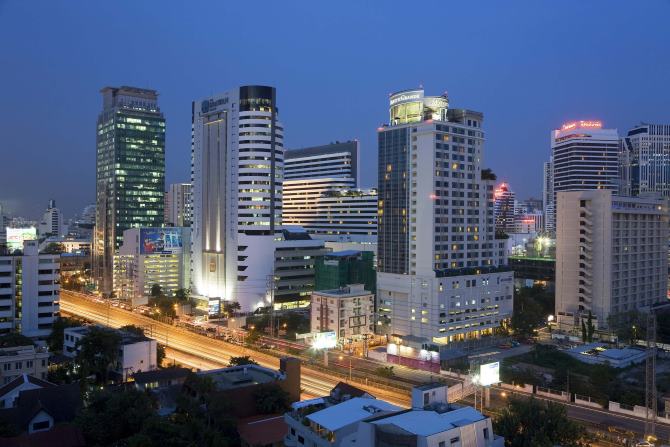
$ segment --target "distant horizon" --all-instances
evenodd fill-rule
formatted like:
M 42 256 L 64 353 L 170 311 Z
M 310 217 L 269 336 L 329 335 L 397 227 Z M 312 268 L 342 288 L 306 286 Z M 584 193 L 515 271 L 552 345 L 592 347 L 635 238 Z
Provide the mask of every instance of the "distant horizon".
M 499 182 L 507 182 L 520 200 L 541 197 L 543 163 L 549 159 L 551 131 L 572 120 L 597 120 L 622 135 L 641 122 L 668 124 L 670 63 L 665 57 L 670 31 L 663 19 L 670 13 L 669 1 L 655 0 L 634 6 L 624 0 L 584 2 L 568 0 L 559 5 L 522 0 L 507 4 L 448 4 L 430 0 L 417 9 L 395 1 L 379 4 L 316 4 L 302 0 L 289 3 L 260 2 L 264 14 L 248 21 L 248 8 L 241 4 L 213 4 L 202 14 L 202 5 L 123 1 L 99 5 L 81 0 L 59 4 L 47 3 L 36 9 L 24 2 L 0 2 L 0 56 L 12 69 L 0 71 L 0 82 L 7 87 L 0 108 L 0 152 L 5 169 L 0 177 L 0 203 L 14 215 L 38 220 L 52 198 L 68 219 L 95 201 L 95 122 L 101 107 L 100 88 L 125 85 L 157 90 L 166 122 L 166 184 L 190 181 L 191 101 L 242 85 L 261 84 L 276 86 L 281 120 L 285 128 L 285 147 L 291 149 L 357 139 L 361 148 L 361 187 L 376 187 L 376 128 L 388 120 L 388 93 L 423 86 L 427 96 L 449 91 L 450 107 L 482 111 L 486 136 L 482 164 L 496 173 Z M 426 23 L 426 28 L 417 36 L 398 23 Z M 425 22 L 427 17 L 444 20 L 444 33 Z

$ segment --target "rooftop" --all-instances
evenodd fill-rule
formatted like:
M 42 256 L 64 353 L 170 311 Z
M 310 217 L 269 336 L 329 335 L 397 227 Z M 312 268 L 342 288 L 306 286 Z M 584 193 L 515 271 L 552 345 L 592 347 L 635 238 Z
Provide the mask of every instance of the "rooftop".
M 401 410 L 401 408 L 385 401 L 372 398 L 356 397 L 305 416 L 311 421 L 330 431 L 336 431 L 347 426 L 382 412 L 393 412 Z
M 277 371 L 257 365 L 244 365 L 199 372 L 198 375 L 210 377 L 219 390 L 224 390 L 244 387 L 252 385 L 275 382 L 284 378 L 284 375 Z
M 336 298 L 340 298 L 356 296 L 367 295 L 371 294 L 372 292 L 365 290 L 365 289 L 363 284 L 350 284 L 350 285 L 336 289 L 317 291 L 313 292 L 319 295 L 324 296 Z
M 326 254 L 326 257 L 351 257 L 358 256 L 362 255 L 360 250 L 342 250 L 344 251 L 331 252 Z
M 434 411 L 418 410 L 413 410 L 394 414 L 371 421 L 371 423 L 379 425 L 392 424 L 410 433 L 422 436 L 428 436 L 450 430 L 457 427 L 468 425 L 486 418 L 483 415 L 472 407 L 463 407 L 458 409 L 444 413 L 439 413 Z

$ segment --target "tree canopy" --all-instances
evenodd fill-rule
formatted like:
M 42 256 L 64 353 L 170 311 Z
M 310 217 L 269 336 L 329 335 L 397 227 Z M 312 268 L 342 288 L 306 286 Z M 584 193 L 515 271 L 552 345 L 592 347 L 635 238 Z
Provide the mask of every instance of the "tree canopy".
M 585 436 L 584 428 L 568 418 L 565 407 L 559 404 L 551 402 L 542 402 L 533 398 L 529 399 L 512 399 L 494 421 L 494 432 L 499 435 L 505 437 L 505 447 L 553 447 L 557 445 L 565 447 L 585 447 L 589 444 L 584 440 Z
M 81 368 L 83 378 L 94 374 L 98 382 L 107 383 L 110 371 L 114 369 L 118 358 L 121 336 L 115 331 L 109 329 L 93 326 L 89 331 L 81 340 L 79 344 L 80 350 L 77 356 L 77 361 Z
M 259 364 L 249 356 L 239 356 L 237 357 L 231 357 L 229 362 L 229 366 L 255 365 Z
M 511 321 L 511 326 L 516 336 L 527 337 L 532 336 L 535 330 L 546 325 L 548 315 L 554 314 L 554 294 L 550 292 L 541 286 L 535 286 L 530 288 L 526 287 L 517 290 L 515 294 L 513 313 Z

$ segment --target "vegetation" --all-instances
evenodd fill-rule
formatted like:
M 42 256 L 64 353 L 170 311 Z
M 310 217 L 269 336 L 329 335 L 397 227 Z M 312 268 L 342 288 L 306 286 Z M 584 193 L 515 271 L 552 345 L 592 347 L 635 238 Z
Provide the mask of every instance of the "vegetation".
M 390 378 L 394 377 L 394 368 L 393 366 L 390 366 L 386 367 L 380 367 L 376 368 L 375 373 L 380 376 L 383 377 Z
M 21 346 L 33 346 L 33 341 L 29 338 L 18 333 L 11 332 L 0 336 L 0 348 L 14 347 Z
M 550 292 L 545 288 L 541 286 L 534 286 L 515 290 L 513 314 L 510 325 L 512 330 L 516 336 L 525 338 L 533 335 L 535 330 L 546 325 L 548 316 L 554 313 L 555 303 L 555 299 L 554 294 Z
M 253 365 L 257 365 L 259 364 L 255 361 L 249 356 L 241 356 L 237 357 L 231 357 L 229 362 L 229 366 L 234 366 Z
M 51 352 L 62 352 L 64 337 L 64 330 L 67 328 L 80 326 L 84 324 L 83 320 L 77 318 L 59 317 L 54 321 L 51 333 L 48 335 L 46 342 L 48 347 Z
M 94 374 L 96 378 L 96 383 L 108 384 L 109 372 L 113 370 L 118 358 L 121 340 L 121 336 L 115 331 L 109 329 L 93 326 L 85 336 L 80 341 L 80 350 L 77 356 L 77 362 L 81 370 L 83 378 Z
M 253 393 L 256 411 L 261 414 L 271 414 L 282 413 L 286 411 L 290 408 L 290 395 L 276 383 L 269 383 L 258 386 Z
M 62 243 L 54 242 L 50 242 L 41 252 L 41 253 L 46 254 L 59 255 L 65 252 L 65 247 Z
M 514 398 L 494 421 L 493 429 L 495 433 L 505 438 L 505 447 L 551 447 L 559 445 L 565 447 L 584 447 L 589 446 L 584 428 L 568 418 L 564 406 L 556 403 L 550 402 L 544 403 L 532 398 L 527 400 Z

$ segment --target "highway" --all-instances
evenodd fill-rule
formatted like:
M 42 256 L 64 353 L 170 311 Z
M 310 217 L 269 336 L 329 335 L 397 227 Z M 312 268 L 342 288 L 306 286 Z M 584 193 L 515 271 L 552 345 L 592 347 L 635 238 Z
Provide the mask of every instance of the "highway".
M 183 363 L 199 368 L 194 357 L 200 359 L 201 365 L 207 368 L 226 366 L 230 357 L 249 355 L 261 365 L 274 369 L 279 369 L 279 359 L 264 353 L 188 331 L 169 324 L 159 322 L 143 315 L 95 301 L 88 296 L 61 289 L 60 305 L 62 313 L 77 316 L 96 323 L 116 328 L 126 325 L 133 325 L 144 328 L 146 335 L 164 345 L 172 352 L 182 353 L 180 359 L 185 359 L 184 354 L 188 355 L 189 361 Z M 310 368 L 303 363 L 301 370 L 301 387 L 306 397 L 319 397 L 327 394 L 341 379 L 339 375 L 324 373 Z M 410 404 L 410 394 L 399 390 L 385 389 L 354 382 L 355 386 L 365 389 L 377 397 L 407 408 Z

